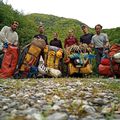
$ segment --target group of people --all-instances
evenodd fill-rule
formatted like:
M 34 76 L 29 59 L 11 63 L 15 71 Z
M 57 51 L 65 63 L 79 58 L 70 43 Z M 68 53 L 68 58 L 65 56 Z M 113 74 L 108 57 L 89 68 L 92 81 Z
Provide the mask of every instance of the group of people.
M 84 43 L 88 45 L 89 47 L 94 48 L 96 56 L 96 63 L 97 69 L 100 63 L 104 50 L 109 48 L 109 42 L 107 34 L 103 33 L 102 32 L 102 26 L 99 24 L 98 23 L 95 27 L 95 34 L 89 32 L 88 26 L 84 24 L 84 25 L 81 26 L 82 32 L 83 30 L 83 35 L 80 36 L 80 40 L 77 40 L 77 39 L 74 34 L 74 32 L 73 30 L 69 30 L 68 33 L 68 35 L 64 41 L 64 48 L 65 50 L 68 46 L 69 47 L 74 44 L 78 45 L 80 43 Z M 6 43 L 11 44 L 15 46 L 19 46 L 18 33 L 17 35 L 16 29 L 18 28 L 19 24 L 17 21 L 13 21 L 10 26 L 11 27 L 5 26 L 3 27 L 0 32 L 0 55 L 3 54 L 2 51 L 3 47 L 5 44 Z M 58 35 L 58 33 L 56 32 L 53 33 L 53 40 L 50 41 L 50 43 L 48 43 L 48 40 L 46 35 L 44 35 L 44 25 L 42 24 L 40 24 L 39 29 L 39 34 L 35 35 L 34 38 L 41 38 L 45 40 L 47 46 L 48 45 L 55 46 L 63 49 L 61 40 L 59 40 Z

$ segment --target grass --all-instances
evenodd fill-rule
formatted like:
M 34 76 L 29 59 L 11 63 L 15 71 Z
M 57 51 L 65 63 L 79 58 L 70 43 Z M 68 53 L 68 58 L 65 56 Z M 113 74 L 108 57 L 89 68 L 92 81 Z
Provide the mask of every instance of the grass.
M 107 80 L 109 81 L 104 81 L 105 84 L 106 82 L 105 89 L 109 89 L 113 91 L 117 96 L 120 100 L 120 81 L 117 81 L 113 80 L 115 81 L 111 80 L 113 81 Z

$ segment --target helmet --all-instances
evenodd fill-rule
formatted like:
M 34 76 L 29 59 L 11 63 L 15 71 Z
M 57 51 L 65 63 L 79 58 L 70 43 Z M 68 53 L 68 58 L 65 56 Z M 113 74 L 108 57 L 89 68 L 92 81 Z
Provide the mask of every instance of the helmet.
M 75 59 L 74 62 L 75 66 L 76 65 L 80 64 L 80 60 L 79 59 Z
M 120 63 L 120 52 L 119 52 L 115 54 L 114 53 L 113 58 L 116 63 Z

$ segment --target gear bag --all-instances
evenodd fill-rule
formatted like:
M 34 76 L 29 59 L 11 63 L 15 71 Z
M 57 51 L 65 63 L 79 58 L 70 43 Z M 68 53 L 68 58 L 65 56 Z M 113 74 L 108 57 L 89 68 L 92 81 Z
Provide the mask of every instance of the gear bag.
M 60 69 L 60 63 L 63 56 L 63 50 L 60 48 L 53 46 L 49 46 L 47 45 L 44 50 L 45 65 L 47 67 L 56 69 Z
M 3 51 L 4 51 L 4 54 L 1 66 L 0 73 L 0 78 L 7 78 L 12 77 L 15 71 L 18 61 L 18 47 L 10 45 L 9 44 L 7 49 L 6 47 Z
M 33 67 L 37 66 L 38 61 L 41 53 L 45 46 L 46 45 L 44 40 L 42 39 L 38 39 L 34 38 L 32 42 L 24 48 L 19 60 L 18 67 L 16 74 L 14 75 L 16 79 L 17 78 L 25 78 L 29 77 L 29 75 L 32 77 L 30 73 L 28 73 L 32 71 L 33 73 Z

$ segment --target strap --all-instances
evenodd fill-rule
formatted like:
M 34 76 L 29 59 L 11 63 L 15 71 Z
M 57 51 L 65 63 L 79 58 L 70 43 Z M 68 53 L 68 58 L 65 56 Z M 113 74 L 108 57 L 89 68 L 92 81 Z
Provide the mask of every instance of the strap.
M 111 57 L 109 58 L 110 62 L 110 69 L 113 74 L 114 77 L 115 75 L 114 68 L 112 62 L 112 58 Z

